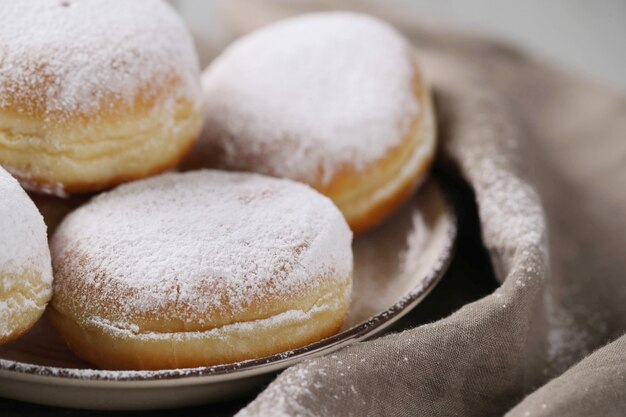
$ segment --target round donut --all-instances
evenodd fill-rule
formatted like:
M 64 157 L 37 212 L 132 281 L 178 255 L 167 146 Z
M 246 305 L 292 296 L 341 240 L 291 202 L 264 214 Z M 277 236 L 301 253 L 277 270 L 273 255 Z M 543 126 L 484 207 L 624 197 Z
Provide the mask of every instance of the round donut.
M 186 173 L 172 173 L 121 186 L 92 200 L 67 216 L 53 236 L 51 243 L 55 279 L 51 318 L 72 351 L 81 357 L 105 369 L 163 369 L 211 365 L 262 357 L 305 345 L 337 332 L 344 320 L 349 303 L 352 271 L 351 233 L 342 215 L 330 200 L 303 184 L 252 174 L 217 171 L 197 171 Z
M 52 295 L 52 275 L 51 258 L 47 238 L 46 227 L 42 217 L 33 203 L 16 180 L 0 166 L 0 344 L 13 340 L 27 331 L 41 316 Z
M 1 2 L 0 49 L 0 163 L 29 190 L 59 195 L 96 191 L 123 182 L 142 178 L 175 166 L 197 139 L 202 122 L 199 64 L 190 34 L 182 21 L 169 5 L 160 1 L 134 0 L 33 0 Z
M 366 15 L 342 12 L 310 14 L 285 20 L 252 33 L 233 43 L 205 71 L 202 78 L 205 107 L 205 122 L 199 143 L 184 164 L 187 168 L 210 167 L 255 172 L 305 182 L 332 199 L 343 213 L 354 232 L 362 232 L 378 223 L 407 197 L 428 171 L 436 149 L 434 116 L 430 98 L 412 49 L 406 40 L 389 25 Z

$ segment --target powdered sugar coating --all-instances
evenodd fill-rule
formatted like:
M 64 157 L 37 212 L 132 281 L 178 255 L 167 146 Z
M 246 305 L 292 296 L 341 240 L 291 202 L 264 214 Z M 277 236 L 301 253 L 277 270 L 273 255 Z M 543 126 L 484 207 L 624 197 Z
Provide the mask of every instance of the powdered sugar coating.
M 84 321 L 115 320 L 112 326 L 133 332 L 146 331 L 133 327 L 138 317 L 157 312 L 163 320 L 193 321 L 202 324 L 210 316 L 226 310 L 234 315 L 246 311 L 252 303 L 267 298 L 291 297 L 329 280 L 345 285 L 352 271 L 351 233 L 341 214 L 331 201 L 305 185 L 258 175 L 215 171 L 196 171 L 183 174 L 171 173 L 121 186 L 97 197 L 68 216 L 57 230 L 52 241 L 53 260 L 56 273 L 55 292 L 67 302 L 93 312 L 93 317 L 84 317 Z
M 371 17 L 354 13 L 336 12 L 311 14 L 286 20 L 255 32 L 233 43 L 203 74 L 206 122 L 201 146 L 219 149 L 224 158 L 218 165 L 241 170 L 252 162 L 257 172 L 312 183 L 320 178 L 326 184 L 337 170 L 350 166 L 360 170 L 381 159 L 387 151 L 403 142 L 419 110 L 412 83 L 417 75 L 410 45 L 390 25 Z
M 198 101 L 199 64 L 190 35 L 181 19 L 168 5 L 160 1 L 138 0 L 129 1 L 119 0 L 31 0 L 27 1 L 7 1 L 0 3 L 1 24 L 0 29 L 0 108 L 9 107 L 22 113 L 42 114 L 47 118 L 58 120 L 84 115 L 91 116 L 107 110 L 112 103 L 119 102 L 131 106 L 140 93 L 148 96 L 156 92 L 156 86 L 166 83 L 175 85 L 174 97 L 182 97 Z
M 32 201 L 12 176 L 0 166 L 0 339 L 8 332 L 14 330 L 12 326 L 8 321 L 17 310 L 31 307 L 31 300 L 21 298 L 17 300 L 7 296 L 19 286 L 23 289 L 19 291 L 23 296 L 39 300 L 49 298 L 51 293 L 52 271 L 45 224 L 41 215 Z M 40 285 L 32 288 L 23 288 L 30 285 L 30 281 L 18 279 L 24 273 L 40 276 Z M 33 300 L 32 305 L 36 307 Z

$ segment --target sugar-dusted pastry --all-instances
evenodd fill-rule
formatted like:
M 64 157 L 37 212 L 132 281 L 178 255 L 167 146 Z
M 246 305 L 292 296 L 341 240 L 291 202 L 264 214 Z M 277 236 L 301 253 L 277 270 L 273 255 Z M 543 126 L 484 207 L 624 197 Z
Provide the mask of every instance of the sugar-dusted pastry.
M 201 125 L 199 66 L 191 37 L 182 20 L 170 6 L 161 1 L 135 0 L 32 0 L 31 1 L 0 1 L 0 163 L 30 190 L 60 195 L 94 191 L 163 171 L 175 165 L 196 141 Z
M 336 12 L 305 15 L 282 21 L 252 33 L 234 42 L 203 73 L 203 90 L 205 105 L 205 124 L 199 143 L 186 162 L 186 168 L 211 167 L 257 172 L 307 183 L 332 199 L 340 209 L 355 232 L 364 231 L 379 222 L 408 196 L 427 173 L 435 153 L 435 127 L 430 95 L 422 77 L 413 51 L 408 42 L 391 26 L 372 17 L 355 13 Z
M 211 171 L 198 171 L 183 174 L 173 173 L 124 185 L 97 197 L 68 215 L 58 228 L 51 241 L 55 279 L 51 318 L 71 349 L 79 356 L 101 367 L 111 369 L 163 369 L 217 364 L 262 357 L 305 345 L 331 335 L 339 330 L 345 318 L 350 298 L 352 269 L 351 233 L 342 215 L 330 200 L 304 184 L 252 174 Z
M 33 203 L 15 179 L 0 166 L 0 344 L 15 339 L 27 331 L 39 319 L 52 295 L 52 272 L 50 252 L 48 246 L 46 228 L 42 217 Z

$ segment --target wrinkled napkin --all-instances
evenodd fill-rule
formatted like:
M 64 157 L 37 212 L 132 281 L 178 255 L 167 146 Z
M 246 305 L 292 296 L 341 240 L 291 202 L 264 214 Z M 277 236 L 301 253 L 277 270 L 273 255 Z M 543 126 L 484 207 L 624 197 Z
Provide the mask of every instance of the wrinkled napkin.
M 271 416 L 626 416 L 626 111 L 626 100 L 611 90 L 550 67 L 502 43 L 444 29 L 409 14 L 348 2 L 351 8 L 375 14 L 396 26 L 414 45 L 426 77 L 433 87 L 439 119 L 441 158 L 448 169 L 457 170 L 473 189 L 478 207 L 482 239 L 500 285 L 494 293 L 465 306 L 445 319 L 370 341 L 355 344 L 332 355 L 303 362 L 282 372 L 271 385 L 237 415 L 242 417 Z M 276 19 L 300 12 L 330 8 L 326 2 L 230 1 L 223 8 L 224 26 L 231 35 L 240 35 Z

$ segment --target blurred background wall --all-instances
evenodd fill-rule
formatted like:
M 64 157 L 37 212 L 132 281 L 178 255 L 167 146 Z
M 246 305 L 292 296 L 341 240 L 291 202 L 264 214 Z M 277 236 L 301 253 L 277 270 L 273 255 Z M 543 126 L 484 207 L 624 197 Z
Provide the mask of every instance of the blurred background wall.
M 479 33 L 495 36 L 510 41 L 543 58 L 626 93 L 626 0 L 417 0 L 396 0 L 378 1 L 364 0 L 359 3 L 388 8 L 403 8 L 437 20 Z M 234 7 L 244 7 L 255 0 L 236 2 L 230 0 L 171 0 L 191 26 L 195 34 L 216 45 L 225 45 L 231 38 L 224 24 L 223 11 L 226 6 L 232 14 Z M 337 0 L 336 5 L 346 4 Z

